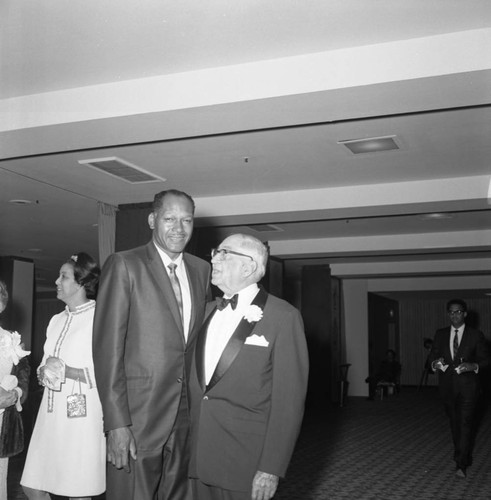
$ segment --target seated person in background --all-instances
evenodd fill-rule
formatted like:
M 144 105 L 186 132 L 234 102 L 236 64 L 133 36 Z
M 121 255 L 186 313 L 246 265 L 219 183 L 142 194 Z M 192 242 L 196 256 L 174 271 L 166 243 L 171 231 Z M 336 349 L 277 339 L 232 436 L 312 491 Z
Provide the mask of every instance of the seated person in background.
M 394 350 L 390 349 L 386 351 L 386 357 L 381 362 L 375 374 L 370 376 L 365 380 L 369 385 L 369 400 L 373 400 L 375 395 L 378 382 L 386 382 L 393 383 L 397 385 L 399 384 L 399 380 L 401 369 L 401 365 L 395 358 L 396 354 Z

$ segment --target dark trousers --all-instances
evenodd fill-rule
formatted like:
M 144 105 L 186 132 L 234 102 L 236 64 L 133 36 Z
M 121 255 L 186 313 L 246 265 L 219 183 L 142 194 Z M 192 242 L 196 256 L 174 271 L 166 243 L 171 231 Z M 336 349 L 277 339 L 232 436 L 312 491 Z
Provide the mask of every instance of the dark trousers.
M 216 487 L 204 484 L 199 479 L 192 479 L 192 489 L 195 500 L 250 500 L 251 496 L 251 492 L 246 492 L 226 490 Z
M 476 418 L 477 401 L 475 395 L 467 395 L 460 393 L 455 398 L 445 401 L 445 409 L 450 421 L 450 424 L 454 446 L 454 459 L 458 468 L 464 468 L 471 465 L 472 461 L 472 446 L 474 437 Z
M 192 500 L 191 482 L 188 478 L 189 452 L 189 417 L 186 393 L 184 389 L 183 392 L 176 420 L 172 431 L 167 441 L 161 447 L 154 450 L 138 450 L 136 462 L 131 459 L 131 472 L 127 473 L 124 469 L 119 470 L 110 464 L 107 465 L 107 479 L 106 500 Z

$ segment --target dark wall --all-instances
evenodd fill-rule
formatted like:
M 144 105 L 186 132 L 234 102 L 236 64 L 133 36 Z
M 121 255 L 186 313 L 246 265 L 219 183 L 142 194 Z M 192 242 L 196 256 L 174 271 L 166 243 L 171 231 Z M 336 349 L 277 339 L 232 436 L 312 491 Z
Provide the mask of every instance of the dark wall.
M 369 371 L 371 375 L 377 368 L 384 357 L 387 350 L 391 349 L 395 350 L 398 360 L 400 356 L 399 323 L 399 309 L 397 301 L 371 293 L 368 294 L 369 347 Z
M 309 374 L 309 384 L 307 398 L 307 405 L 312 406 L 324 406 L 330 403 L 333 397 L 332 390 L 332 373 L 333 367 L 331 354 L 332 344 L 330 335 L 331 315 L 331 297 L 330 270 L 329 266 L 305 266 L 302 271 L 302 306 L 301 311 L 304 322 L 309 354 L 310 369 Z

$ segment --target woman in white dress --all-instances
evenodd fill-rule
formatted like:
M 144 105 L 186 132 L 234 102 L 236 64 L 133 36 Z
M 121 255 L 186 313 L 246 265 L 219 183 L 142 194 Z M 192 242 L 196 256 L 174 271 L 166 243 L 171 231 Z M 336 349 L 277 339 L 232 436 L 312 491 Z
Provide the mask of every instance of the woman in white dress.
M 21 480 L 21 484 L 29 500 L 50 499 L 49 493 L 76 499 L 88 499 L 105 492 L 105 439 L 103 431 L 102 410 L 95 382 L 92 355 L 92 328 L 95 306 L 95 297 L 100 271 L 95 261 L 87 254 L 82 252 L 72 256 L 61 268 L 57 282 L 57 298 L 67 303 L 64 311 L 52 317 L 48 326 L 43 358 L 37 371 L 39 383 L 45 387 L 43 396 L 31 439 Z
M 23 436 L 13 433 L 15 422 L 6 418 L 9 412 L 19 412 L 23 409 L 21 405 L 27 396 L 27 391 L 29 376 L 29 363 L 27 359 L 28 351 L 24 351 L 20 335 L 16 332 L 11 332 L 0 327 L 0 500 L 7 500 L 7 478 L 9 458 L 23 450 Z M 8 291 L 4 282 L 0 280 L 0 314 L 6 308 L 8 301 Z M 7 435 L 10 441 L 15 440 L 14 446 L 10 447 L 5 444 Z

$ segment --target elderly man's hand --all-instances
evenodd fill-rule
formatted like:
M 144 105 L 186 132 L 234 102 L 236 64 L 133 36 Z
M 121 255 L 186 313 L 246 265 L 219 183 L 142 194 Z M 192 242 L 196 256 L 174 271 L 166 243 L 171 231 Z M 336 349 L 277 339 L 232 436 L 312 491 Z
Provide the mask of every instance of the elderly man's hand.
M 108 431 L 107 440 L 107 461 L 109 462 L 118 469 L 124 468 L 126 472 L 130 472 L 131 468 L 130 465 L 129 456 L 135 460 L 136 460 L 136 442 L 132 433 L 129 427 L 123 427 Z
M 275 475 L 266 473 L 265 472 L 257 471 L 253 480 L 252 495 L 252 500 L 270 500 L 274 495 L 278 487 L 279 477 Z
M 478 368 L 478 363 L 464 362 L 455 368 L 456 373 L 460 375 L 461 373 L 470 372 L 476 371 Z

